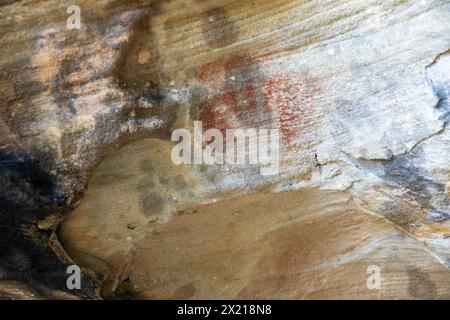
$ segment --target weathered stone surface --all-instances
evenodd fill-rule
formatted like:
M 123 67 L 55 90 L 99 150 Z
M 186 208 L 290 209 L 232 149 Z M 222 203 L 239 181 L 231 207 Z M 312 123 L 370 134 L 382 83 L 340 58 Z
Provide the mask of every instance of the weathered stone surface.
M 124 164 L 130 153 L 145 163 L 160 164 L 156 161 L 149 162 L 149 148 L 159 154 L 151 159 L 160 158 L 161 142 L 143 140 L 127 146 L 101 164 L 91 179 L 90 187 L 83 202 L 63 223 L 60 235 L 70 255 L 77 261 L 99 272 L 104 278 L 102 292 L 103 297 L 126 296 L 143 299 L 201 299 L 216 298 L 260 299 L 341 298 L 416 299 L 449 298 L 448 290 L 450 278 L 448 269 L 418 241 L 380 217 L 376 217 L 353 203 L 348 193 L 311 190 L 294 191 L 275 194 L 268 191 L 207 204 L 190 206 L 187 210 L 178 208 L 169 219 L 162 208 L 165 204 L 175 208 L 172 203 L 177 195 L 179 180 L 170 173 L 176 169 L 160 165 L 157 174 L 149 168 L 137 168 L 139 173 L 134 173 L 135 164 Z M 146 192 L 161 191 L 160 205 L 154 205 L 156 213 L 146 217 L 146 208 L 139 208 L 137 204 L 146 198 L 141 185 L 147 185 Z M 367 286 L 367 267 L 376 264 L 382 271 L 382 289 L 370 291 Z M 169 181 L 162 186 L 152 182 L 162 173 Z M 168 188 L 171 192 L 164 196 L 163 188 Z M 115 196 L 114 202 L 103 198 Z M 131 172 L 129 176 L 121 176 L 125 172 Z M 112 177 L 113 172 L 119 175 Z
M 446 125 L 449 110 L 450 66 L 450 4 L 445 0 L 403 1 L 262 1 L 167 1 L 77 1 L 83 22 L 79 31 L 66 29 L 67 4 L 50 0 L 46 1 L 8 1 L 0 3 L 0 102 L 0 190 L 1 222 L 0 269 L 3 279 L 40 283 L 58 290 L 65 290 L 65 265 L 75 258 L 107 279 L 103 285 L 105 295 L 135 294 L 144 297 L 161 297 L 162 287 L 150 287 L 150 283 L 166 283 L 170 278 L 143 275 L 141 267 L 161 248 L 145 245 L 158 240 L 168 244 L 166 250 L 186 238 L 172 236 L 180 223 L 191 223 L 195 232 L 209 228 L 207 211 L 215 208 L 214 200 L 241 204 L 249 216 L 255 208 L 236 196 L 269 191 L 264 198 L 283 205 L 283 197 L 311 192 L 298 189 L 341 190 L 352 197 L 359 220 L 357 230 L 371 229 L 366 236 L 386 242 L 385 248 L 374 253 L 398 277 L 381 293 L 367 293 L 367 297 L 442 298 L 446 282 L 440 278 L 449 265 L 449 134 Z M 154 147 L 169 151 L 169 131 L 179 127 L 191 128 L 193 120 L 202 120 L 205 128 L 222 129 L 244 127 L 279 128 L 282 134 L 281 167 L 278 176 L 261 177 L 258 168 L 229 166 L 176 168 L 169 163 L 167 152 L 155 154 Z M 231 284 L 229 291 L 215 291 L 204 278 L 194 289 L 172 270 L 171 296 L 202 297 L 206 294 L 255 297 L 331 297 L 345 292 L 336 270 L 328 272 L 334 290 L 280 287 L 280 291 L 271 291 L 275 285 L 260 286 L 246 278 Z M 342 247 L 307 264 L 293 260 L 279 276 L 289 278 L 292 269 L 313 268 L 347 253 L 345 246 L 359 242 L 347 235 L 352 219 L 336 230 L 318 211 L 314 226 L 339 235 Z M 101 159 L 129 141 L 147 137 L 160 139 L 128 145 L 129 167 L 123 155 L 106 161 L 81 202 L 91 174 Z M 290 248 L 290 231 L 261 244 Z M 96 282 L 85 274 L 81 296 L 94 298 Z M 225 224 L 240 222 L 225 209 L 217 230 L 226 230 Z M 362 268 L 364 251 L 341 268 Z M 249 233 L 263 237 L 265 230 L 257 228 L 258 223 L 248 217 Z M 201 256 L 181 257 L 174 267 L 195 264 Z M 151 238 L 154 223 L 168 232 L 167 238 Z M 287 209 L 272 218 L 269 211 L 263 216 L 275 225 L 292 209 Z M 62 227 L 63 247 L 55 231 L 60 222 L 79 205 Z M 407 233 L 403 240 L 388 236 L 400 234 L 386 220 Z M 142 289 L 133 291 L 122 282 L 128 278 Z M 205 257 L 214 256 L 213 248 L 201 243 Z M 254 272 L 266 273 L 273 265 L 262 263 Z M 395 244 L 401 253 L 397 261 L 389 258 Z M 329 220 L 342 212 L 347 217 L 351 208 L 329 213 Z M 292 225 L 293 230 L 311 230 L 301 223 Z M 270 252 L 255 249 L 252 253 L 270 257 Z M 210 264 L 199 264 L 210 271 L 220 260 Z M 308 238 L 293 237 L 291 241 L 308 242 Z M 123 257 L 130 267 L 124 270 L 120 261 Z M 206 235 L 199 233 L 193 238 L 200 242 Z M 304 246 L 291 245 L 303 255 Z M 302 216 L 304 210 L 293 210 L 291 214 Z M 410 277 L 416 289 L 407 290 Z M 411 255 L 422 261 L 411 265 Z M 142 257 L 132 258 L 134 252 L 144 252 Z M 355 297 L 366 293 L 356 288 Z M 284 258 L 272 256 L 274 264 Z M 230 243 L 224 249 L 240 248 Z M 387 219 L 369 217 L 371 213 Z M 355 288 L 365 285 L 359 281 Z

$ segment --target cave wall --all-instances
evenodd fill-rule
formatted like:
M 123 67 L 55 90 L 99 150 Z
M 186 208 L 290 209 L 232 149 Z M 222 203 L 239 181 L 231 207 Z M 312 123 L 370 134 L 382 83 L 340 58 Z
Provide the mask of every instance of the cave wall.
M 448 236 L 449 134 L 446 125 L 449 112 L 450 56 L 450 4 L 445 0 L 403 1 L 262 1 L 74 1 L 81 9 L 81 29 L 69 30 L 66 25 L 68 3 L 49 1 L 0 1 L 0 98 L 2 102 L 0 113 L 0 195 L 1 225 L 0 270 L 3 279 L 23 281 L 52 290 L 65 290 L 65 266 L 73 261 L 60 244 L 55 232 L 63 218 L 79 205 L 94 169 L 105 156 L 132 140 L 150 137 L 169 140 L 172 129 L 191 126 L 194 120 L 201 120 L 206 128 L 230 128 L 247 127 L 280 128 L 282 144 L 279 175 L 263 177 L 255 167 L 209 167 L 198 174 L 212 185 L 216 198 L 229 193 L 246 194 L 267 187 L 274 193 L 310 188 L 346 191 L 363 208 L 390 221 L 430 249 L 445 266 L 450 262 Z M 97 285 L 93 277 L 85 275 L 81 297 L 94 297 Z

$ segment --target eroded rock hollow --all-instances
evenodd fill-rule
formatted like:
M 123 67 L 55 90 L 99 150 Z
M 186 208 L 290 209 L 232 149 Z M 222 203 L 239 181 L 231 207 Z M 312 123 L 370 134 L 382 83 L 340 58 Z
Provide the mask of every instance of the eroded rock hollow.
M 331 299 L 335 298 L 406 299 L 450 299 L 450 132 L 446 125 L 450 112 L 450 4 L 447 0 L 395 1 L 293 1 L 99 0 L 53 1 L 0 1 L 0 297 L 8 299 L 35 298 L 79 299 L 114 298 L 157 299 Z M 180 128 L 193 133 L 197 122 L 202 124 L 202 132 L 213 128 L 217 134 L 233 129 L 276 130 L 279 134 L 277 171 L 262 175 L 261 163 L 206 163 L 178 164 L 173 161 L 174 131 Z M 67 266 L 78 265 L 82 271 L 80 288 L 68 288 Z M 373 270 L 381 274 L 380 283 L 370 285 Z

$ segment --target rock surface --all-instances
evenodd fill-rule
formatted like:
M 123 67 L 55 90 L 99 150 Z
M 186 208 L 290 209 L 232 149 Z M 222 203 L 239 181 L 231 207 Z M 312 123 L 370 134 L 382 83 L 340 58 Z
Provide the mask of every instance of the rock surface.
M 225 1 L 159 1 L 77 0 L 81 13 L 81 30 L 67 30 L 67 5 L 58 1 L 0 1 L 0 102 L 0 234 L 0 275 L 6 281 L 21 281 L 24 288 L 38 285 L 56 291 L 67 290 L 65 267 L 74 260 L 86 269 L 79 297 L 119 296 L 150 297 L 245 297 L 326 298 L 343 296 L 351 285 L 353 297 L 443 298 L 448 287 L 446 277 L 450 259 L 449 235 L 450 135 L 446 125 L 449 113 L 450 73 L 450 4 L 445 0 L 401 1 Z M 264 178 L 254 166 L 174 166 L 169 162 L 170 132 L 176 128 L 191 128 L 194 120 L 201 120 L 206 128 L 279 128 L 282 142 L 280 174 Z M 387 287 L 379 291 L 366 291 L 364 271 L 374 259 L 386 267 Z M 237 257 L 227 265 L 216 249 Z M 183 272 L 194 265 L 208 276 L 204 278 L 194 271 Z M 114 155 L 119 146 L 141 138 L 151 138 L 130 143 Z M 174 251 L 179 244 L 185 255 L 178 256 Z M 100 161 L 110 153 L 97 172 L 93 173 Z M 146 269 L 153 256 L 160 257 Z M 333 203 L 331 210 L 320 204 Z M 199 278 L 194 286 L 188 279 Z M 232 215 L 242 210 L 242 217 Z
M 288 299 L 339 298 L 418 299 L 449 298 L 450 272 L 428 249 L 415 239 L 383 218 L 377 217 L 355 204 L 348 193 L 337 191 L 305 190 L 277 193 L 267 190 L 244 196 L 198 205 L 183 200 L 180 190 L 198 190 L 180 178 L 175 165 L 168 166 L 157 160 L 169 154 L 164 151 L 163 142 L 150 139 L 130 144 L 102 162 L 91 178 L 89 188 L 81 204 L 62 224 L 60 238 L 71 257 L 104 277 L 102 297 L 124 296 L 142 299 Z M 382 284 L 381 290 L 369 290 L 366 284 L 368 266 L 377 266 L 381 268 Z M 150 197 L 152 212 L 145 205 Z M 168 217 L 165 206 L 174 210 Z M 174 203 L 184 201 L 184 207 Z M 185 171 L 181 177 L 190 177 Z M 152 195 L 160 195 L 158 201 Z

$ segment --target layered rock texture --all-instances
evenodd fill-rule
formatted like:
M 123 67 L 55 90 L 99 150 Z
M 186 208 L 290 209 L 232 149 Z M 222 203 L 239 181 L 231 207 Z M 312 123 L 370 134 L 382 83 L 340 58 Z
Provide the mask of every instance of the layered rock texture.
M 450 4 L 447 0 L 395 1 L 265 1 L 148 1 L 22 1 L 0 1 L 0 236 L 0 297 L 9 299 L 32 298 L 282 298 L 287 299 L 320 298 L 435 299 L 449 298 L 450 290 L 450 132 L 446 126 L 450 111 Z M 204 129 L 263 128 L 280 130 L 280 173 L 263 176 L 258 165 L 175 165 L 171 160 L 171 132 L 178 128 L 193 129 L 193 121 L 202 121 Z M 66 288 L 66 267 L 75 263 L 84 270 L 80 291 Z M 381 273 L 381 288 L 370 289 L 367 284 L 369 266 L 377 266 Z M 68 29 L 69 5 L 80 7 L 81 29 Z

